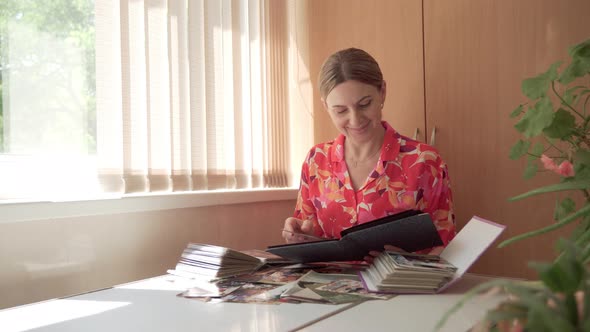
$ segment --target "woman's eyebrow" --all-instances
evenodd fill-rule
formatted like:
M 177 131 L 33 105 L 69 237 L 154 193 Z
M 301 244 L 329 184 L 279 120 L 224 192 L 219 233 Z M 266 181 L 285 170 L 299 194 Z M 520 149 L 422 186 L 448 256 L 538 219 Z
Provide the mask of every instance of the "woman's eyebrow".
M 368 98 L 371 98 L 371 95 L 366 95 L 359 99 L 355 104 L 357 105 L 361 103 Z M 332 105 L 331 108 L 338 108 L 347 107 L 346 105 Z
M 371 98 L 371 96 L 369 95 L 367 95 L 363 97 L 356 102 L 356 104 L 360 104 L 361 103 L 365 100 L 369 98 Z

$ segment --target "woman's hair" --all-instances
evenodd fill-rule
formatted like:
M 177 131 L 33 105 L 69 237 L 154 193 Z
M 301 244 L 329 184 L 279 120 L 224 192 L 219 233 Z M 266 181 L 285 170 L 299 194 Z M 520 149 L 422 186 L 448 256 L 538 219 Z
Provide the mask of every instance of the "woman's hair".
M 383 77 L 380 67 L 374 58 L 369 54 L 363 50 L 355 48 L 348 48 L 337 52 L 328 57 L 323 64 L 320 70 L 319 79 L 319 89 L 322 98 L 326 98 L 333 88 L 339 84 L 349 80 L 353 80 L 374 86 L 378 89 L 382 89 Z

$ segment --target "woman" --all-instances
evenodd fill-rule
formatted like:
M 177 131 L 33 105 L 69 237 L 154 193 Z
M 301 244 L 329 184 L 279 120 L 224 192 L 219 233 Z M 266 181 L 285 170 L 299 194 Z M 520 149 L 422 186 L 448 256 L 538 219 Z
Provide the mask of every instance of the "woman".
M 285 221 L 283 236 L 288 243 L 304 241 L 312 236 L 327 238 L 339 238 L 341 231 L 352 226 L 411 209 L 421 210 L 430 214 L 445 246 L 455 236 L 455 227 L 447 166 L 434 148 L 399 134 L 386 122 L 382 120 L 382 111 L 386 97 L 386 83 L 376 60 L 363 50 L 351 48 L 334 53 L 323 63 L 319 77 L 319 85 L 322 102 L 332 121 L 341 134 L 335 140 L 314 146 L 309 152 L 302 168 L 301 182 L 294 216 Z M 442 247 L 425 251 L 437 255 Z

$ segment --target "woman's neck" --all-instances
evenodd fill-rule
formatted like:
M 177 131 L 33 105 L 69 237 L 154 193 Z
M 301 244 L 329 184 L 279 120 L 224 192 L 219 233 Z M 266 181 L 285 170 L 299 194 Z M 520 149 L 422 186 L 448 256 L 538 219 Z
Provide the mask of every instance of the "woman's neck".
M 383 145 L 383 141 L 385 136 L 385 127 L 383 130 L 371 140 L 364 143 L 358 144 L 353 141 L 348 139 L 344 141 L 344 155 L 346 156 L 346 160 L 354 166 L 360 164 L 370 161 L 375 160 L 379 158 L 379 153 Z
M 357 143 L 351 140 L 347 139 L 345 141 L 345 155 L 352 160 L 359 161 L 364 161 L 373 158 L 381 149 L 384 140 L 385 128 L 382 130 L 371 140 L 367 142 L 363 143 Z

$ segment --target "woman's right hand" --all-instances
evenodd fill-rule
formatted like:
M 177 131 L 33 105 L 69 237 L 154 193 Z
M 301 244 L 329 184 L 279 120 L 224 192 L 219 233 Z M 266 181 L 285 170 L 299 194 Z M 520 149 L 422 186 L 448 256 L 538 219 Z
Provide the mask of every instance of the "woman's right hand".
M 287 243 L 295 243 L 318 240 L 314 233 L 314 226 L 312 220 L 303 220 L 291 217 L 286 219 L 284 225 L 282 235 Z

